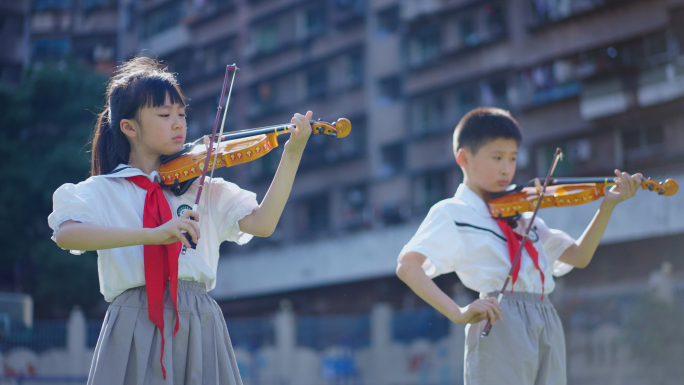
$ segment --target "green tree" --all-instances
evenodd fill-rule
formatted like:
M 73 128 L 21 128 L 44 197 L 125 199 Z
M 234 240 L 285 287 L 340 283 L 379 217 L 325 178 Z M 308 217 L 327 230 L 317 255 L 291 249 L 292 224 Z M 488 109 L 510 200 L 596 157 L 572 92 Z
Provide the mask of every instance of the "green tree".
M 36 317 L 63 317 L 76 303 L 86 310 L 91 309 L 103 298 L 99 292 L 95 253 L 91 252 L 77 256 L 59 248 L 51 239 L 52 231 L 47 224 L 47 216 L 52 212 L 52 193 L 63 183 L 76 183 L 87 178 L 89 173 L 88 144 L 91 130 L 96 118 L 96 113 L 103 107 L 106 77 L 92 72 L 69 60 L 48 64 L 26 71 L 19 86 L 15 89 L 0 84 L 0 153 L 6 157 L 0 168 L 0 232 L 5 240 L 0 265 L 0 290 L 24 292 L 33 295 Z

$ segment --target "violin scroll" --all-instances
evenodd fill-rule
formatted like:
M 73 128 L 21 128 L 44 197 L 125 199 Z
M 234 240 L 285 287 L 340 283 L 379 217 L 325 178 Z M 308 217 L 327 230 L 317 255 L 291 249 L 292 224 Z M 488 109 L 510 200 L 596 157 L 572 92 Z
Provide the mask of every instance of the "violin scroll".
M 314 134 L 318 134 L 330 136 L 336 138 L 343 138 L 347 136 L 351 130 L 351 123 L 348 119 L 344 118 L 340 118 L 335 122 L 331 123 L 320 121 L 312 121 L 311 124 Z
M 678 184 L 675 180 L 671 179 L 667 179 L 664 183 L 661 184 L 653 180 L 649 179 L 644 179 L 641 183 L 642 189 L 651 191 L 655 192 L 659 195 L 667 196 L 671 196 L 675 195 L 678 190 Z

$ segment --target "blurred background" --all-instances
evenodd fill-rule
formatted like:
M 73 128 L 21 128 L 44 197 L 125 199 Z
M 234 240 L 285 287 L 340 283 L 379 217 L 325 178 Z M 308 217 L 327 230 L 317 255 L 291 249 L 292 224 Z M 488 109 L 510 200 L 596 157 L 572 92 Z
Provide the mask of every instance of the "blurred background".
M 566 155 L 555 176 L 611 176 L 615 168 L 657 179 L 684 179 L 684 0 L 664 0 L 3 0 L 0 4 L 0 151 L 7 159 L 0 164 L 0 229 L 4 245 L 0 264 L 0 384 L 84 384 L 107 304 L 99 293 L 95 253 L 74 256 L 54 245 L 47 223 L 53 191 L 62 184 L 88 178 L 90 131 L 104 102 L 105 83 L 117 64 L 139 54 L 163 59 L 175 73 L 189 99 L 188 140 L 211 132 L 226 64 L 239 65 L 226 125 L 229 131 L 286 123 L 295 112 L 314 111 L 314 118 L 331 122 L 343 117 L 352 121 L 351 135 L 342 139 L 311 136 L 289 201 L 275 235 L 240 246 L 223 244 L 217 287 L 210 293 L 223 308 L 245 385 L 386 384 L 462 384 L 464 330 L 430 308 L 394 276 L 397 254 L 417 229 L 431 205 L 452 195 L 463 177 L 453 158 L 452 132 L 459 119 L 474 106 L 496 106 L 511 110 L 523 129 L 516 183 L 546 174 L 553 151 L 560 146 Z M 684 195 L 664 197 L 642 190 L 635 198 L 619 205 L 591 265 L 557 279 L 558 287 L 551 296 L 563 321 L 567 338 L 568 384 L 681 384 L 684 380 L 684 260 Z M 280 159 L 282 147 L 254 162 L 216 172 L 263 198 Z M 540 215 L 551 226 L 579 237 L 599 205 L 595 203 L 571 208 L 541 210 Z M 454 273 L 434 280 L 463 306 L 477 295 L 462 286 Z

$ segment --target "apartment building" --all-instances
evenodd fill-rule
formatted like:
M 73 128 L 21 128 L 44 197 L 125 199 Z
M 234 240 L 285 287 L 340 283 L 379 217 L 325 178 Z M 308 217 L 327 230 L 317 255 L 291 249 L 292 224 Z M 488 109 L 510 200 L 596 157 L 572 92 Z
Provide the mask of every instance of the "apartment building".
M 27 26 L 26 13 L 27 1 L 20 0 L 12 3 L 4 2 L 0 5 L 0 83 L 14 85 L 18 84 L 22 68 L 27 60 L 26 44 L 27 32 Z
M 23 39 L 14 41 L 15 44 L 21 44 L 25 52 L 24 66 L 46 60 L 53 60 L 69 57 L 76 59 L 81 64 L 107 75 L 113 71 L 120 49 L 119 44 L 119 30 L 125 27 L 119 14 L 121 0 L 27 0 L 11 3 L 22 4 L 22 17 L 24 21 L 25 35 Z
M 227 130 L 240 130 L 288 122 L 294 112 L 314 111 L 314 118 L 332 122 L 342 117 L 352 120 L 352 133 L 346 138 L 311 137 L 290 198 L 276 233 L 268 239 L 257 239 L 245 246 L 226 245 L 218 270 L 221 276 L 214 294 L 228 313 L 248 315 L 271 313 L 283 297 L 294 302 L 295 311 L 306 313 L 363 312 L 380 300 L 399 308 L 415 304 L 412 294 L 394 276 L 395 258 L 431 205 L 452 194 L 463 178 L 453 159 L 451 134 L 460 117 L 475 106 L 492 105 L 512 110 L 525 132 L 518 163 L 517 183 L 545 174 L 555 147 L 562 147 L 566 158 L 555 171 L 558 176 L 610 176 L 615 167 L 659 178 L 678 177 L 684 158 L 684 116 L 680 113 L 684 86 L 684 62 L 682 58 L 684 1 L 650 1 L 438 0 L 224 1 L 151 0 L 124 5 L 129 27 L 123 30 L 122 54 L 126 57 L 144 50 L 167 61 L 177 73 L 190 102 L 189 138 L 209 133 L 214 120 L 226 63 L 240 66 L 228 111 Z M 595 263 L 600 266 L 567 276 L 566 286 L 606 283 L 605 271 L 626 253 L 634 263 L 610 273 L 608 280 L 639 279 L 641 272 L 653 270 L 683 247 L 678 235 L 684 232 L 684 223 L 673 214 L 682 208 L 668 198 L 643 196 L 629 205 L 653 208 L 655 217 L 643 219 L 643 210 L 617 214 Z M 217 173 L 264 196 L 279 162 L 282 146 L 258 161 Z M 596 205 L 544 214 L 548 221 L 579 237 Z M 663 252 L 646 261 L 638 255 L 656 247 Z M 455 277 L 442 277 L 437 282 L 447 288 L 457 281 Z M 627 224 L 640 221 L 645 231 L 636 234 Z M 676 272 L 684 267 L 674 260 Z

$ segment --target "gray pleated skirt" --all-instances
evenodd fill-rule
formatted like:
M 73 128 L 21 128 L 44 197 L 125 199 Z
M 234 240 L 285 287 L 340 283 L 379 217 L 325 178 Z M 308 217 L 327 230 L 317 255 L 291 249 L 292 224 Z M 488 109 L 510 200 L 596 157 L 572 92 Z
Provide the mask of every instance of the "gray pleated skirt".
M 167 377 L 164 381 L 160 362 L 161 348 L 161 331 L 149 320 L 145 287 L 131 288 L 115 298 L 108 308 L 94 353 L 87 384 L 123 385 L 136 384 L 220 384 L 238 385 L 242 384 L 224 317 L 216 302 L 208 295 L 204 284 L 178 280 L 177 304 L 180 328 L 174 337 L 175 314 L 168 287 L 164 295 L 164 331 L 165 345 L 163 359 Z
M 480 338 L 487 321 L 466 325 L 466 333 L 464 385 L 514 384 L 545 385 L 567 385 L 566 358 L 566 348 L 563 328 L 556 310 L 546 295 L 541 302 L 541 294 L 506 291 L 501 302 L 503 321 L 495 322 L 488 337 Z M 479 298 L 496 297 L 498 292 L 481 294 Z

